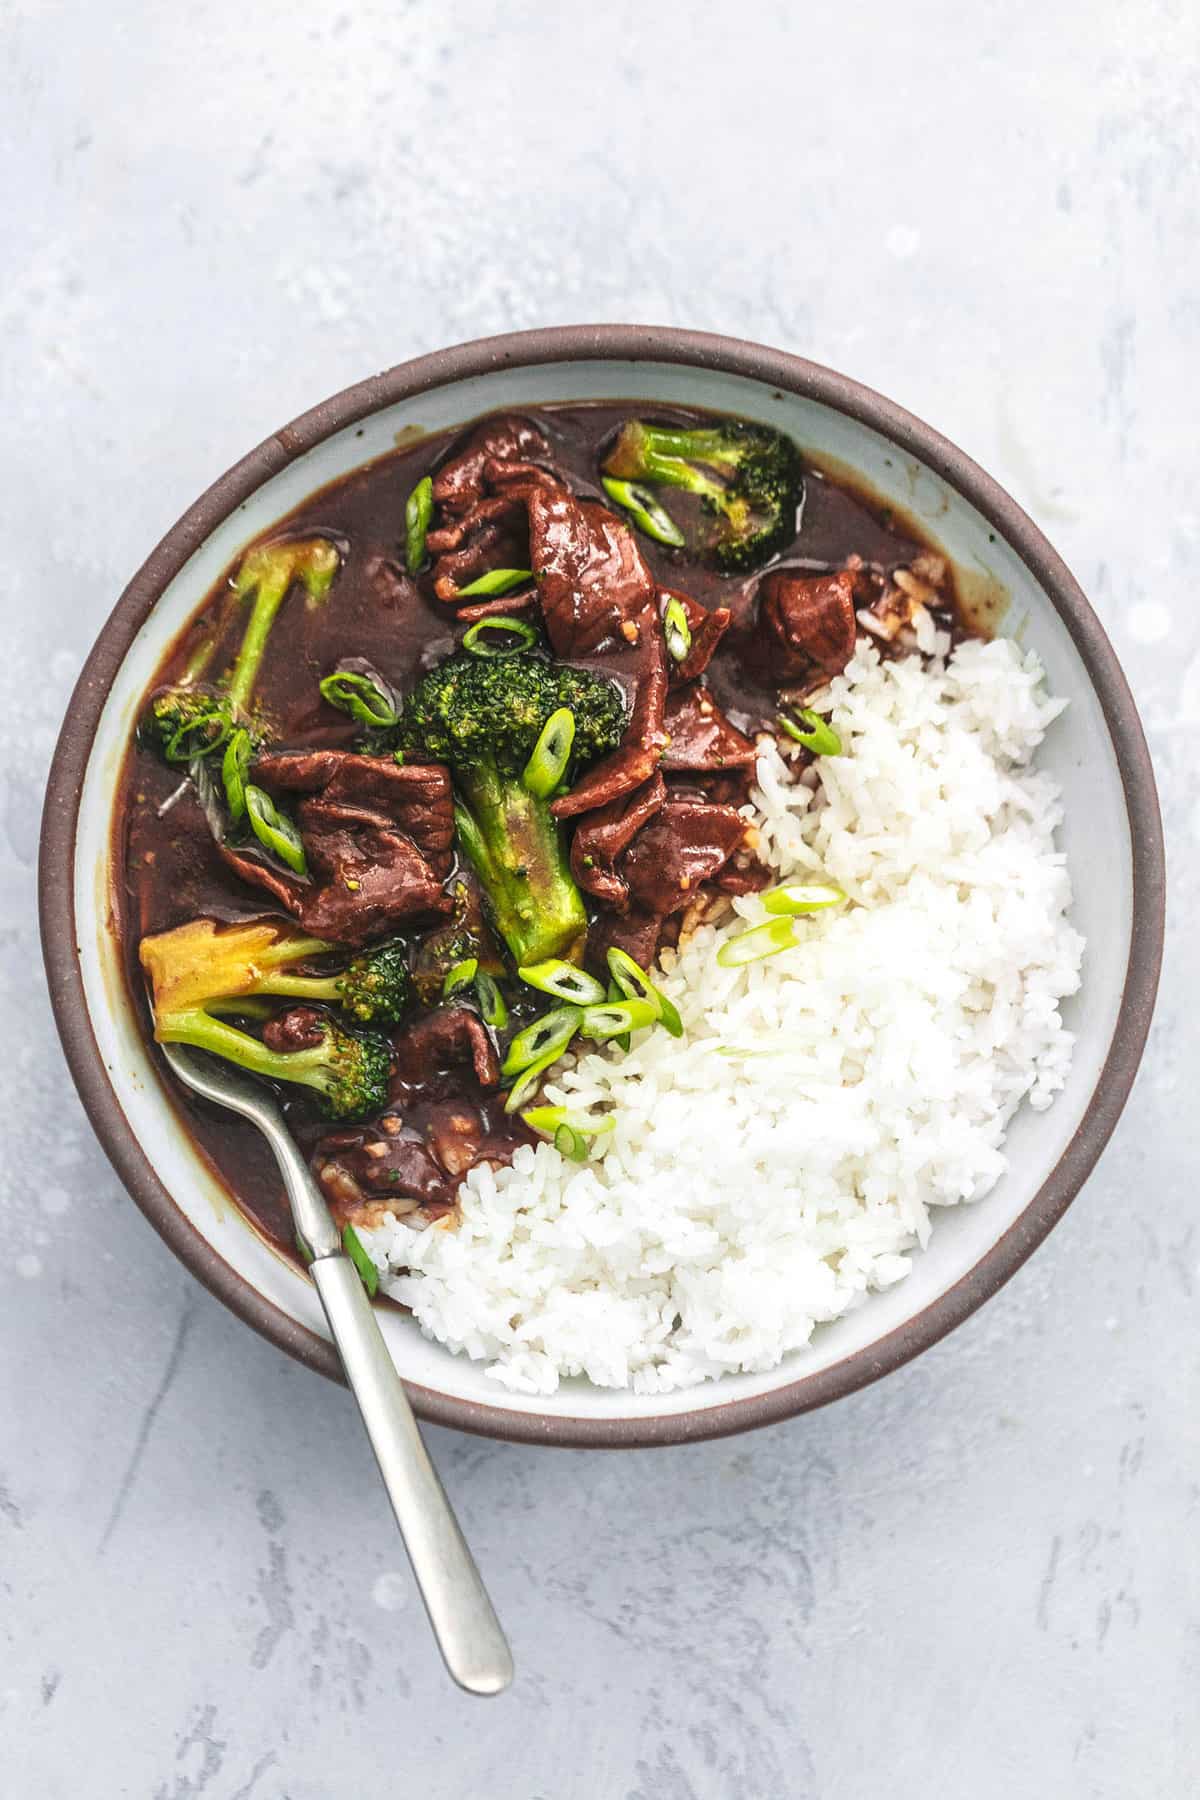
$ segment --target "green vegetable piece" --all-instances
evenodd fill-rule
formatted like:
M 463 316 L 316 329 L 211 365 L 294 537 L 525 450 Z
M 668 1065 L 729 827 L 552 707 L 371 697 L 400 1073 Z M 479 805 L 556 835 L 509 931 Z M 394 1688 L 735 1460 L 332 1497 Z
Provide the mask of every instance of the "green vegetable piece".
M 379 1287 L 379 1273 L 376 1265 L 352 1226 L 348 1223 L 343 1230 L 342 1239 L 344 1249 L 357 1270 L 369 1297 L 374 1298 Z
M 443 997 L 448 998 L 475 982 L 478 972 L 478 958 L 470 957 L 456 963 L 447 971 L 443 984 Z
M 580 1034 L 592 1040 L 602 1041 L 659 1023 L 659 1011 L 654 1003 L 646 1000 L 629 999 L 621 1002 L 605 1002 L 585 1007 L 579 1025 Z
M 537 631 L 529 622 L 518 618 L 499 616 L 478 620 L 467 629 L 462 641 L 462 648 L 476 656 L 492 658 L 505 657 L 520 653 L 537 642 Z M 491 634 L 502 634 L 497 638 Z
M 555 957 L 535 965 L 522 966 L 518 971 L 521 981 L 560 1000 L 578 1006 L 584 1006 L 605 1000 L 605 990 L 602 984 L 588 972 Z
M 143 726 L 143 738 L 154 745 L 168 764 L 185 765 L 216 753 L 225 745 L 234 726 L 227 698 L 209 690 L 181 685 L 163 691 L 152 698 L 149 716 Z
M 603 463 L 602 475 L 655 490 L 666 486 L 692 494 L 701 502 L 699 525 L 691 531 L 691 549 L 708 557 L 723 574 L 741 573 L 759 566 L 794 536 L 798 509 L 803 497 L 803 475 L 798 451 L 792 441 L 769 427 L 733 419 L 710 426 L 664 426 L 630 419 L 623 425 Z
M 657 1007 L 659 1019 L 671 1036 L 678 1038 L 683 1035 L 683 1025 L 678 1011 L 671 1000 L 653 983 L 648 975 L 624 950 L 614 946 L 607 950 L 607 962 L 618 996 L 643 999 Z
M 466 586 L 456 590 L 456 598 L 475 597 L 497 597 L 508 594 L 533 578 L 531 569 L 498 568 L 488 571 Z
M 550 1051 L 527 1067 L 520 1075 L 507 1096 L 504 1111 L 509 1116 L 521 1110 L 525 1102 L 536 1090 L 544 1073 L 561 1055 L 560 1049 Z
M 299 581 L 313 605 L 324 600 L 341 563 L 336 545 L 324 538 L 300 540 L 284 540 L 254 547 L 244 558 L 234 579 L 234 590 L 240 598 L 251 600 L 251 611 L 242 643 L 227 684 L 227 698 L 234 716 L 246 713 L 274 620 L 289 591 Z
M 319 684 L 319 691 L 326 701 L 369 729 L 389 729 L 397 724 L 399 715 L 395 704 L 379 678 L 361 672 L 339 669 L 324 677 Z
M 301 837 L 294 823 L 277 809 L 270 797 L 264 790 L 252 784 L 245 784 L 244 799 L 251 827 L 258 841 L 297 875 L 307 875 L 307 862 Z
M 760 898 L 765 910 L 772 915 L 803 915 L 838 906 L 844 903 L 847 897 L 843 890 L 833 884 L 819 883 L 785 883 L 763 893 Z
M 426 475 L 415 485 L 406 502 L 405 513 L 406 546 L 405 553 L 406 567 L 410 575 L 416 575 L 426 561 L 426 539 L 433 512 L 432 479 Z
M 569 763 L 575 734 L 574 714 L 564 706 L 553 712 L 544 726 L 522 775 L 522 782 L 526 789 L 537 797 L 548 798 L 562 781 Z
M 663 630 L 668 653 L 676 663 L 683 663 L 689 654 L 692 644 L 692 635 L 686 612 L 678 598 L 671 597 L 663 614 Z
M 582 1163 L 588 1159 L 588 1146 L 587 1141 L 580 1132 L 565 1121 L 555 1131 L 553 1138 L 554 1147 L 561 1154 L 571 1160 Z
M 542 1106 L 526 1109 L 520 1116 L 530 1128 L 551 1139 L 563 1154 L 570 1155 L 575 1160 L 583 1161 L 588 1153 L 589 1142 L 606 1137 L 615 1127 L 615 1117 L 609 1112 L 596 1121 L 584 1114 L 574 1114 L 563 1106 Z M 559 1132 L 568 1131 L 570 1148 L 566 1150 L 559 1140 Z
M 480 969 L 473 980 L 481 1018 L 491 1028 L 501 1030 L 507 1026 L 509 1018 L 508 1008 L 494 977 Z
M 455 817 L 459 847 L 471 863 L 485 891 L 491 918 L 518 967 L 569 954 L 587 930 L 587 912 L 570 868 L 566 838 L 546 799 L 530 793 L 521 778 L 547 721 L 558 708 L 568 707 L 575 720 L 573 767 L 584 766 L 620 744 L 626 724 L 626 700 L 620 688 L 605 677 L 530 653 L 491 658 L 459 651 L 428 673 L 406 702 L 395 746 L 449 765 L 456 792 Z
M 583 1015 L 578 1007 L 564 1005 L 550 1011 L 515 1035 L 509 1046 L 500 1071 L 504 1077 L 518 1075 L 534 1064 L 554 1060 L 563 1053 L 579 1029 Z
M 718 951 L 717 963 L 726 968 L 738 967 L 772 956 L 797 944 L 794 920 L 790 917 L 775 917 L 724 942 Z
M 231 822 L 236 824 L 246 817 L 246 780 L 252 753 L 252 742 L 250 734 L 244 727 L 234 730 L 226 746 L 222 762 L 222 779 Z
M 648 487 L 612 477 L 602 477 L 602 485 L 609 498 L 630 515 L 635 525 L 654 541 L 669 547 L 681 548 L 686 544 L 684 534 Z
M 787 734 L 817 756 L 842 754 L 842 744 L 839 736 L 830 724 L 810 708 L 796 708 L 795 713 L 800 725 L 782 711 L 778 716 L 778 722 Z

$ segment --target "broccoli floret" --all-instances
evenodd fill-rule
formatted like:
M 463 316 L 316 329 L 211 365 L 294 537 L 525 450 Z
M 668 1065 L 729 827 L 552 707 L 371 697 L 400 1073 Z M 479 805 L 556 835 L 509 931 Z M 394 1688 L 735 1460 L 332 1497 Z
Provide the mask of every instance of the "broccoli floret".
M 335 944 L 303 934 L 282 921 L 254 920 L 225 925 L 203 917 L 142 941 L 141 956 L 155 986 L 156 1004 L 175 1010 L 201 1005 L 234 1012 L 236 1000 L 262 996 L 286 997 L 310 1003 L 335 1005 L 361 1024 L 388 1026 L 398 1023 L 410 1003 L 411 986 L 405 944 L 394 938 L 356 954 L 341 970 L 306 972 L 300 966 L 336 952 Z
M 280 1053 L 216 1015 L 256 1011 L 260 997 L 269 995 L 337 1005 L 361 1023 L 392 1024 L 407 1002 L 408 978 L 400 947 L 392 943 L 364 953 L 342 971 L 318 976 L 295 972 L 296 965 L 329 953 L 335 946 L 266 920 L 222 926 L 201 918 L 142 940 L 139 955 L 152 987 L 156 1038 L 162 1042 L 183 1042 L 224 1057 L 254 1073 L 313 1089 L 327 1117 L 347 1120 L 377 1113 L 386 1101 L 391 1054 L 387 1040 L 372 1033 L 351 1033 L 329 1016 L 314 1015 L 322 1039 L 316 1047 Z
M 302 585 L 312 605 L 324 600 L 340 564 L 339 549 L 326 538 L 283 540 L 255 547 L 244 558 L 232 582 L 235 594 L 251 604 L 242 641 L 232 668 L 219 684 L 205 684 L 201 680 L 216 647 L 213 638 L 202 642 L 176 684 L 155 694 L 140 735 L 171 763 L 190 763 L 222 749 L 236 724 L 249 719 L 252 696 L 271 630 L 281 605 L 294 585 Z
M 531 792 L 521 779 L 544 726 L 553 714 L 566 707 L 575 721 L 569 773 L 617 747 L 625 730 L 626 708 L 621 688 L 603 677 L 555 663 L 536 652 L 487 657 L 460 651 L 429 672 L 407 701 L 396 737 L 400 749 L 421 752 L 450 766 L 457 792 L 456 823 L 460 845 L 473 865 L 489 901 L 497 929 L 519 966 L 566 953 L 584 934 L 587 921 L 583 901 L 569 868 L 566 846 L 547 799 Z
M 799 453 L 790 439 L 765 426 L 732 420 L 712 427 L 668 427 L 637 421 L 625 422 L 602 465 L 605 475 L 622 480 L 680 489 L 699 497 L 707 516 L 698 541 L 688 547 L 706 555 L 724 573 L 739 573 L 757 566 L 791 538 L 804 488 Z

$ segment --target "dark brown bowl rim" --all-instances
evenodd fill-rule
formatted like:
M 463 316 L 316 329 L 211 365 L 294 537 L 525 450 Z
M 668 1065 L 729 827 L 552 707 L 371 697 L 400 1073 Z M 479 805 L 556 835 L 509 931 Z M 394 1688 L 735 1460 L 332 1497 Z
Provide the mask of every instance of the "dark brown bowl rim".
M 125 589 L 84 665 L 63 725 L 49 774 L 39 860 L 39 907 L 43 949 L 54 1013 L 69 1067 L 99 1140 L 134 1201 L 182 1262 L 234 1313 L 279 1347 L 329 1378 L 342 1379 L 333 1347 L 260 1295 L 203 1239 L 160 1182 L 123 1114 L 94 1037 L 84 996 L 74 913 L 74 845 L 84 773 L 102 709 L 119 665 L 162 591 L 204 539 L 268 478 L 327 438 L 380 409 L 428 390 L 501 368 L 590 360 L 676 363 L 725 372 L 818 401 L 872 428 L 920 459 L 981 513 L 1019 555 L 1055 605 L 1082 657 L 1104 713 L 1122 778 L 1132 846 L 1133 928 L 1123 996 L 1111 1044 L 1084 1117 L 1063 1155 L 1021 1215 L 968 1273 L 914 1317 L 875 1343 L 770 1392 L 693 1411 L 632 1419 L 596 1419 L 511 1411 L 408 1384 L 416 1411 L 434 1423 L 508 1440 L 571 1447 L 638 1447 L 699 1441 L 766 1425 L 840 1398 L 891 1372 L 948 1334 L 1009 1279 L 1056 1224 L 1096 1163 L 1119 1118 L 1138 1067 L 1150 1024 L 1162 956 L 1165 880 L 1162 832 L 1152 765 L 1132 695 L 1103 628 L 1067 567 L 1019 505 L 965 454 L 919 419 L 865 386 L 819 364 L 745 341 L 669 327 L 603 325 L 554 328 L 488 337 L 411 360 L 344 390 L 272 435 L 215 482 L 169 531 Z

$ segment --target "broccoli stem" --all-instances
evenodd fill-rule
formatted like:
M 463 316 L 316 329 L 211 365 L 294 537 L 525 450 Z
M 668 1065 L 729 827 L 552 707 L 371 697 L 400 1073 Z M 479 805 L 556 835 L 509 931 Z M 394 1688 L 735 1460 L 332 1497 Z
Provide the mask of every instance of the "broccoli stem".
M 455 810 L 459 839 L 491 901 L 496 926 L 519 966 L 565 954 L 586 932 L 587 917 L 581 896 L 569 868 L 566 849 L 558 823 L 550 813 L 548 801 L 531 794 L 517 777 L 504 777 L 493 764 L 481 763 L 457 772 L 464 803 Z
M 305 1050 L 281 1053 L 272 1051 L 259 1040 L 198 1008 L 160 1017 L 156 1024 L 156 1035 L 161 1042 L 181 1042 L 220 1056 L 255 1074 L 274 1080 L 305 1085 L 324 1093 L 329 1087 L 329 1053 L 324 1044 Z
M 334 544 L 323 538 L 300 541 L 288 541 L 256 547 L 244 559 L 235 578 L 235 591 L 243 598 L 253 593 L 252 611 L 228 682 L 227 697 L 234 714 L 247 710 L 271 630 L 282 603 L 294 582 L 301 582 L 312 602 L 324 599 L 341 560 Z

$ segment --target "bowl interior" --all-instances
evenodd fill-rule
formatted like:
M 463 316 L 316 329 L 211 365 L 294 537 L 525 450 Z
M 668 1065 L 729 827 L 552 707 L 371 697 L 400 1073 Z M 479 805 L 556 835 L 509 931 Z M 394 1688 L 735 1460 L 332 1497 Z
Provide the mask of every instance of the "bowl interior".
M 634 1423 L 679 1414 L 698 1415 L 811 1378 L 856 1353 L 870 1351 L 962 1280 L 1020 1218 L 1080 1127 L 1113 1037 L 1131 945 L 1132 846 L 1120 772 L 1108 726 L 1080 651 L 1043 587 L 994 525 L 933 470 L 878 431 L 823 402 L 732 373 L 665 362 L 581 358 L 538 366 L 506 366 L 438 387 L 341 430 L 270 477 L 199 544 L 145 621 L 112 682 L 87 764 L 77 830 L 74 883 L 78 941 L 87 1011 L 110 1081 L 130 1126 L 174 1202 L 197 1231 L 244 1281 L 297 1324 L 327 1336 L 313 1288 L 250 1230 L 183 1131 L 142 1043 L 127 999 L 109 919 L 111 809 L 121 762 L 139 700 L 165 649 L 221 570 L 243 545 L 320 486 L 393 446 L 400 432 L 454 426 L 497 406 L 612 397 L 713 407 L 776 424 L 819 457 L 834 458 L 860 472 L 878 493 L 922 520 L 963 572 L 1006 589 L 1010 601 L 997 627 L 1039 651 L 1052 689 L 1071 703 L 1045 743 L 1040 759 L 1064 789 L 1065 819 L 1061 837 L 1075 883 L 1075 922 L 1088 939 L 1083 990 L 1066 1008 L 1078 1040 L 1068 1087 L 1047 1113 L 1020 1112 L 1008 1136 L 1009 1173 L 983 1201 L 947 1210 L 907 1279 L 818 1333 L 810 1347 L 767 1375 L 741 1375 L 669 1396 L 638 1397 L 571 1382 L 550 1398 L 510 1395 L 477 1365 L 426 1340 L 406 1316 L 387 1312 L 381 1319 L 395 1361 L 406 1378 L 438 1394 L 533 1418 Z

